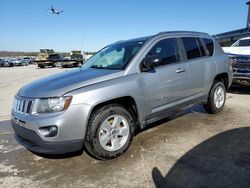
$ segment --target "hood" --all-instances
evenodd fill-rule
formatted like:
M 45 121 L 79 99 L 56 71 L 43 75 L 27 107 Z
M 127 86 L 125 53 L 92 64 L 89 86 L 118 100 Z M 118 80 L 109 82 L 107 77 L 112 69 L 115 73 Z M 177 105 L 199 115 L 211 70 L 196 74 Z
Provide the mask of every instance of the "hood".
M 78 68 L 73 70 L 67 71 L 60 73 L 55 74 L 30 83 L 21 88 L 18 94 L 20 96 L 34 98 L 52 97 L 61 96 L 66 93 L 70 91 L 96 83 L 116 78 L 123 76 L 124 71 L 118 70 L 97 69 L 87 68 Z
M 250 47 L 223 47 L 223 49 L 226 54 L 233 55 L 250 55 Z

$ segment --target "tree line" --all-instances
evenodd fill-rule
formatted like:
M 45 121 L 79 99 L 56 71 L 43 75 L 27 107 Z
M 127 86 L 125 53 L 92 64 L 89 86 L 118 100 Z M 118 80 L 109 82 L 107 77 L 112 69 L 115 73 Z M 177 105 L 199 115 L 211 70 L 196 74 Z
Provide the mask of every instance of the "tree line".
M 38 56 L 39 52 L 28 52 L 12 51 L 0 51 L 0 57 L 12 57 L 27 56 Z M 68 52 L 61 52 L 63 53 L 59 53 L 61 54 L 65 57 L 71 56 L 70 55 L 70 53 Z M 86 55 L 93 55 L 97 52 L 85 52 Z M 56 52 L 54 53 L 58 53 L 60 52 Z

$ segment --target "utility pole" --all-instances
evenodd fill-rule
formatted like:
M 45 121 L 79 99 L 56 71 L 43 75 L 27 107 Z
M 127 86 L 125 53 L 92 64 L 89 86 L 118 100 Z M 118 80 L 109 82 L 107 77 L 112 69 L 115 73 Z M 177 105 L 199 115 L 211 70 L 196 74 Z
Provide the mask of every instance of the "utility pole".
M 249 0 L 246 4 L 248 7 L 248 14 L 246 27 L 249 31 L 250 27 L 250 2 Z

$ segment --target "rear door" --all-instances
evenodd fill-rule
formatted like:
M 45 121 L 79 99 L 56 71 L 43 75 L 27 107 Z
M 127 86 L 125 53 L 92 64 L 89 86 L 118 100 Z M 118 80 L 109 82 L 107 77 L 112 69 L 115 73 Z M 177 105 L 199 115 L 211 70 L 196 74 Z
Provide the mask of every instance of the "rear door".
M 212 59 L 208 56 L 203 44 L 203 42 L 200 38 L 196 37 L 183 37 L 182 40 L 186 57 L 186 61 L 188 65 L 189 69 L 189 72 L 190 86 L 188 89 L 189 96 L 195 98 L 204 96 L 206 92 L 205 88 L 207 83 L 206 78 L 209 76 L 206 74 L 210 74 L 211 70 L 209 70 L 211 66 L 210 65 L 212 62 L 213 64 Z
M 161 61 L 160 65 L 156 67 L 152 70 L 145 72 L 142 78 L 142 83 L 144 90 L 145 96 L 148 100 L 147 105 L 150 110 L 149 114 L 145 114 L 150 118 L 161 115 L 166 110 L 172 107 L 174 103 L 186 97 L 186 93 L 185 90 L 187 89 L 189 80 L 188 79 L 188 68 L 186 62 L 183 62 L 178 43 L 178 40 L 175 38 L 168 38 L 160 41 L 153 46 L 146 56 L 152 56 L 156 55 L 160 57 Z

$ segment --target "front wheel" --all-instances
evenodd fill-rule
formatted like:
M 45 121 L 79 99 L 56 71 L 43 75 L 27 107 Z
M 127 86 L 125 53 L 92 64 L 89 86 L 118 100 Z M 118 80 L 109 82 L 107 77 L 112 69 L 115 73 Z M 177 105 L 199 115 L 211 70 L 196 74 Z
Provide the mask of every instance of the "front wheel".
M 225 85 L 221 82 L 217 82 L 219 81 L 215 82 L 214 83 L 210 91 L 207 103 L 205 104 L 204 105 L 205 110 L 209 113 L 211 114 L 215 114 L 219 112 L 223 109 L 226 99 L 226 92 Z
M 135 123 L 134 119 L 130 112 L 122 106 L 118 104 L 111 104 L 100 108 L 92 114 L 88 124 L 84 144 L 85 144 L 85 148 L 90 155 L 98 159 L 102 160 L 106 160 L 115 158 L 119 156 L 125 152 L 128 148 L 133 139 Z

